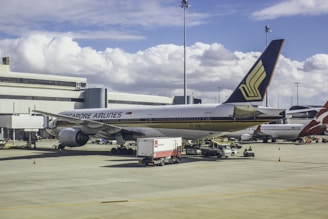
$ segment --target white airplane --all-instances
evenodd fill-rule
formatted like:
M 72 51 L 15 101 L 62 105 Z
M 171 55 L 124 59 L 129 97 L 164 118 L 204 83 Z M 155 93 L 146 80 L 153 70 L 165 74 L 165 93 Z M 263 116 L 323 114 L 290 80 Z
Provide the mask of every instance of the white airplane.
M 228 137 L 239 138 L 243 141 L 246 141 L 258 139 L 263 139 L 263 143 L 267 143 L 270 138 L 274 142 L 278 139 L 294 141 L 298 140 L 305 136 L 318 135 L 323 133 L 327 130 L 328 120 L 328 100 L 325 105 L 320 109 L 313 119 L 303 124 L 263 124 L 246 129 L 230 133 L 226 135 Z
M 298 105 L 290 107 L 287 111 L 286 109 L 285 114 L 287 123 L 298 123 L 302 124 L 306 123 L 310 120 L 315 117 L 315 116 L 322 108 L 319 106 L 313 106 L 299 105 Z
M 187 139 L 196 139 L 204 137 L 221 135 L 222 133 L 234 131 L 275 120 L 282 117 L 283 110 L 256 106 L 250 103 L 263 101 L 266 90 L 271 80 L 284 40 L 281 39 L 277 40 L 273 40 L 255 63 L 247 74 L 225 103 L 219 104 L 209 104 L 177 105 L 127 108 L 117 109 L 100 108 L 96 109 L 79 109 L 62 112 L 58 114 L 34 110 L 34 112 L 49 116 L 56 117 L 48 126 L 47 131 L 59 140 L 59 148 L 64 148 L 65 146 L 74 147 L 82 146 L 86 144 L 90 137 L 106 138 L 110 140 L 114 139 L 122 146 L 126 140 L 135 140 L 141 137 L 181 137 Z

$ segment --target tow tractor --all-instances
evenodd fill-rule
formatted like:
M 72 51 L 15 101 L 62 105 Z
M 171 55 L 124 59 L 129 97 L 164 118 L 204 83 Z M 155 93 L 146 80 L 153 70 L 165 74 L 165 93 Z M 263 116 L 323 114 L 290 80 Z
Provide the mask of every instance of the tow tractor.
M 244 157 L 255 157 L 255 155 L 254 151 L 250 148 L 246 149 L 245 149 L 243 153 Z

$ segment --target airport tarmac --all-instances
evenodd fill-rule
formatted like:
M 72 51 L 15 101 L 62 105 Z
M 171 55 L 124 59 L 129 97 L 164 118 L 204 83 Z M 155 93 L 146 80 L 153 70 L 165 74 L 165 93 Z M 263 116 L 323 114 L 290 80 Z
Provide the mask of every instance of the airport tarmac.
M 83 147 L 69 149 L 62 152 L 54 151 L 52 141 L 42 140 L 36 150 L 10 149 L 0 150 L 0 218 L 9 219 L 15 218 L 19 219 L 58 218 L 80 218 L 84 219 L 93 218 L 189 218 L 328 218 L 328 143 L 317 143 L 298 145 L 291 143 L 271 143 L 267 144 L 257 143 L 251 144 L 255 154 L 255 158 L 243 158 L 241 148 L 236 157 L 220 160 L 198 156 L 186 156 L 181 164 L 173 164 L 160 167 L 143 167 L 138 165 L 138 158 L 131 156 L 110 155 L 108 145 L 88 145 Z M 248 147 L 249 143 L 242 148 Z

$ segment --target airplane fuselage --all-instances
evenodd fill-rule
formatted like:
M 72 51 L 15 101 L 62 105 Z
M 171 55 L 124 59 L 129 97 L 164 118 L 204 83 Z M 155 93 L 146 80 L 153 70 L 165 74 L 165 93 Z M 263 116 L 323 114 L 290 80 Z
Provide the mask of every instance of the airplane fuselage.
M 82 109 L 62 112 L 61 115 L 63 115 L 83 120 L 91 120 L 112 125 L 117 126 L 135 133 L 140 133 L 140 137 L 159 137 L 163 136 L 180 137 L 191 139 L 196 139 L 204 136 L 208 136 L 242 129 L 273 120 L 274 118 L 271 116 L 266 117 L 261 115 L 250 115 L 242 118 L 238 118 L 235 113 L 235 105 L 231 104 L 225 104 L 221 105 L 215 104 L 200 104 L 198 105 L 181 105 L 165 106 L 143 107 L 139 107 L 132 109 Z M 58 129 L 72 125 L 64 120 L 58 119 L 55 126 Z M 93 129 L 88 130 L 84 127 L 83 132 L 86 134 L 93 134 Z M 52 130 L 53 134 L 58 131 Z M 130 138 L 135 138 L 135 134 Z
M 302 130 L 304 127 L 304 125 L 302 124 L 262 124 L 260 130 L 263 133 L 271 137 L 276 139 L 295 140 L 299 138 L 299 135 Z

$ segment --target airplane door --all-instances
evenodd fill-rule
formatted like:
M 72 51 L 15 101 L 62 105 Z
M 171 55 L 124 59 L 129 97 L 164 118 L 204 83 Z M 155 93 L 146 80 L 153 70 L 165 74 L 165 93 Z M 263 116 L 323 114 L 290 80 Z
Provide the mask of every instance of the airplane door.
M 210 122 L 211 118 L 211 112 L 205 112 L 203 120 L 205 124 L 206 123 Z
M 148 117 L 146 121 L 146 123 L 152 123 L 152 118 L 153 114 L 149 113 L 148 112 Z

